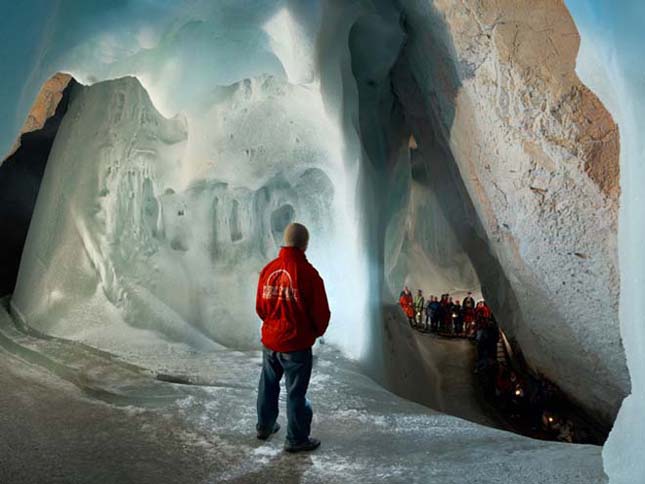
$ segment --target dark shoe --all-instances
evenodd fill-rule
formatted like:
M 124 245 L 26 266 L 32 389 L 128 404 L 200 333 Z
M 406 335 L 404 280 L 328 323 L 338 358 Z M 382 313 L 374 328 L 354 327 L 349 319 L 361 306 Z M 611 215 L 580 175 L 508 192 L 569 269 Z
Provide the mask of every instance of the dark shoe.
M 273 427 L 272 431 L 259 430 L 258 428 L 257 433 L 257 438 L 260 440 L 267 440 L 272 434 L 277 433 L 280 429 L 280 425 L 277 421 Z
M 320 440 L 314 438 L 310 438 L 306 441 L 301 443 L 295 444 L 288 442 L 285 443 L 284 450 L 287 452 L 293 453 L 305 451 L 311 451 L 317 449 L 321 444 Z

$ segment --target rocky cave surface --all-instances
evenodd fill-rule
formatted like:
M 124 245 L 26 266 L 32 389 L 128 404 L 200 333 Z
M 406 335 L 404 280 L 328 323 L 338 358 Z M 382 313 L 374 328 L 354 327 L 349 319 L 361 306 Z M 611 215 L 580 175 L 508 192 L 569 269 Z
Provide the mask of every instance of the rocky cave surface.
M 15 138 L 40 88 L 45 86 L 24 130 L 38 129 L 53 112 L 70 75 L 78 80 L 47 163 L 11 304 L 15 318 L 43 333 L 82 342 L 107 351 L 139 348 L 158 337 L 202 351 L 255 348 L 259 341 L 252 303 L 256 273 L 278 248 L 281 229 L 296 218 L 312 227 L 311 260 L 319 266 L 330 291 L 334 317 L 328 340 L 380 382 L 390 380 L 396 360 L 381 355 L 398 351 L 384 335 L 383 311 L 405 283 L 434 293 L 481 289 L 511 341 L 534 371 L 544 374 L 598 420 L 611 425 L 630 386 L 619 322 L 618 222 L 620 190 L 620 132 L 610 113 L 574 71 L 581 38 L 566 5 L 560 0 L 345 2 L 331 0 L 305 6 L 290 2 L 225 5 L 196 1 L 189 8 L 157 6 L 146 12 L 140 1 L 115 9 L 96 33 L 91 31 L 103 9 L 75 11 L 64 23 L 56 12 L 44 35 L 53 47 L 42 57 L 35 46 L 24 55 L 16 71 L 26 81 L 20 97 L 12 76 L 0 98 L 11 112 L 0 141 L 4 152 L 16 151 Z M 22 20 L 38 31 L 41 27 L 16 6 L 10 18 Z M 62 31 L 83 25 L 73 37 Z
M 3 163 L 17 151 L 21 145 L 21 139 L 23 135 L 35 131 L 42 130 L 46 122 L 55 115 L 60 102 L 63 98 L 65 90 L 69 84 L 72 78 L 69 74 L 56 73 L 44 83 L 34 102 L 18 135 L 17 139 L 4 159 Z
M 580 82 L 574 70 L 580 39 L 572 19 L 563 3 L 549 0 L 534 2 L 434 2 L 430 9 L 425 2 L 407 2 L 409 38 L 392 81 L 419 145 L 419 155 L 432 165 L 437 157 L 423 141 L 439 135 L 446 156 L 457 165 L 461 196 L 469 206 L 463 215 L 453 209 L 452 219 L 461 226 L 461 239 L 481 281 L 483 292 L 508 335 L 518 344 L 530 365 L 551 379 L 591 411 L 611 422 L 630 388 L 618 322 L 619 279 L 617 253 L 617 230 L 619 186 L 619 136 L 616 124 L 595 95 Z M 476 239 L 485 239 L 485 249 Z

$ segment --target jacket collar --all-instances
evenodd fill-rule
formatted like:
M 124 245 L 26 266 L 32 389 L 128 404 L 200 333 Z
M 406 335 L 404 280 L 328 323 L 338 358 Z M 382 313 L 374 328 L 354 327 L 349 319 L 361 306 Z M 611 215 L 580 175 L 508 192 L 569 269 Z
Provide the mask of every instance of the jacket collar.
M 305 252 L 301 249 L 296 247 L 286 247 L 282 246 L 279 253 L 279 258 L 283 259 L 286 258 L 298 258 L 306 260 Z

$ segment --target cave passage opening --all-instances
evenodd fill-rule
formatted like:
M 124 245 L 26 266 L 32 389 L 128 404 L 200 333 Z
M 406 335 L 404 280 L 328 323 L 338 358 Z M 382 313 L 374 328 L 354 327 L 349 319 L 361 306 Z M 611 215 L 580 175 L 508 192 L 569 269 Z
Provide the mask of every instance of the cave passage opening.
M 599 412 L 585 410 L 574 392 L 562 390 L 525 360 L 520 342 L 515 338 L 520 310 L 516 297 L 517 281 L 510 281 L 499 259 L 499 248 L 494 248 L 480 218 L 482 207 L 476 208 L 454 153 L 451 137 L 462 80 L 472 75 L 470 66 L 454 64 L 454 47 L 444 21 L 435 19 L 432 30 L 422 32 L 410 17 L 400 18 L 400 26 L 405 35 L 394 55 L 391 25 L 383 25 L 381 18 L 370 17 L 358 22 L 350 35 L 352 66 L 359 93 L 361 137 L 367 154 L 368 174 L 377 194 L 373 201 L 379 208 L 379 215 L 371 222 L 382 228 L 383 239 L 374 241 L 377 267 L 382 267 L 383 318 L 385 327 L 382 333 L 383 374 L 374 376 L 400 395 L 448 413 L 544 439 L 603 444 L 614 420 Z M 425 295 L 451 292 L 459 299 L 469 290 L 489 300 L 497 312 L 501 329 L 493 344 L 508 349 L 505 380 L 522 375 L 523 416 L 515 420 L 507 418 L 508 408 L 495 394 L 498 365 L 473 377 L 463 371 L 455 378 L 457 354 L 467 355 L 472 348 L 410 334 L 402 311 L 393 303 L 404 286 L 423 289 Z M 392 61 L 387 69 L 370 56 L 374 52 Z M 534 392 L 537 387 L 547 388 L 549 403 L 545 403 L 544 391 Z M 513 336 L 510 340 L 502 331 L 508 328 Z M 460 152 L 475 151 L 460 145 Z M 469 371 L 480 363 L 471 360 Z M 477 395 L 468 392 L 474 388 L 482 391 Z

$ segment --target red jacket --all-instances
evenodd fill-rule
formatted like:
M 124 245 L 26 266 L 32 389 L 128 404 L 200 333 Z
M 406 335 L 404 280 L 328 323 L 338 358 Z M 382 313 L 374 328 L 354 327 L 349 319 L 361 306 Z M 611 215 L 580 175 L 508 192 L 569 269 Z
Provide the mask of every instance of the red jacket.
M 399 304 L 408 318 L 413 318 L 415 313 L 414 309 L 414 305 L 413 298 L 411 293 L 402 293 L 399 300 Z
M 256 312 L 263 321 L 262 330 L 262 342 L 265 347 L 278 352 L 288 352 L 308 349 L 313 345 L 316 339 L 325 333 L 330 317 L 330 312 L 323 281 L 317 271 L 307 260 L 303 251 L 294 247 L 282 247 L 278 258 L 269 263 L 260 273 L 256 299 Z

